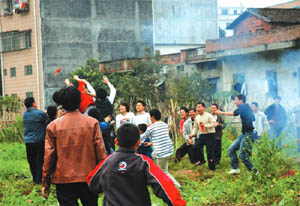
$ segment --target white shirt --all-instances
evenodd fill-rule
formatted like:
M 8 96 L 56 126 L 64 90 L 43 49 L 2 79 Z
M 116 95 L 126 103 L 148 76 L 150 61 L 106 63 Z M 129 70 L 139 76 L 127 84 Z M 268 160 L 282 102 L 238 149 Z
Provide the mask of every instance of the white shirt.
M 116 90 L 114 86 L 109 82 L 107 83 L 109 84 L 107 84 L 110 90 L 110 94 L 108 98 L 108 99 L 112 105 L 114 102 L 114 101 L 116 94 Z
M 136 114 L 134 118 L 134 123 L 137 127 L 139 124 L 145 124 L 147 125 L 151 123 L 150 116 L 150 114 L 145 112 L 144 112 L 140 114 Z
M 253 113 L 255 117 L 255 121 L 253 121 L 254 132 L 255 131 L 256 131 L 258 136 L 262 136 L 264 133 L 264 131 L 269 129 L 269 124 L 266 116 L 263 112 L 259 111 L 257 113 L 253 112 Z
M 116 116 L 116 127 L 118 128 L 124 124 L 128 124 L 129 123 L 133 124 L 134 116 L 135 115 L 131 112 L 128 112 L 124 115 L 120 114 Z

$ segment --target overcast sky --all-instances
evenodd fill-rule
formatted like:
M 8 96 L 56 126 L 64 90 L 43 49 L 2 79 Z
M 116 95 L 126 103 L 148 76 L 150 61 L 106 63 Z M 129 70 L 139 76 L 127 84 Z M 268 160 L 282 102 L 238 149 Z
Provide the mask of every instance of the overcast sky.
M 218 6 L 238 6 L 242 3 L 244 7 L 249 8 L 259 8 L 266 7 L 278 4 L 293 1 L 291 0 L 218 0 Z

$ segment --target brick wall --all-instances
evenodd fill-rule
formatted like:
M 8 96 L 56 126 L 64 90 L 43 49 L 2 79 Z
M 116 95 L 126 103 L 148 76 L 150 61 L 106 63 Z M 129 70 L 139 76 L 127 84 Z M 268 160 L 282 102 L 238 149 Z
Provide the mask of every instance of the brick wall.
M 261 19 L 257 17 L 252 15 L 248 15 L 247 17 L 234 28 L 234 35 L 241 35 L 251 33 L 253 33 L 260 30 L 269 31 L 273 29 L 277 29 L 283 27 L 279 25 L 273 25 L 269 23 L 264 21 Z
M 277 43 L 287 41 L 295 40 L 299 38 L 300 38 L 300 25 L 296 25 L 298 26 L 292 26 L 278 29 L 269 31 L 265 31 L 253 33 L 251 33 L 244 35 L 233 36 L 231 37 L 220 39 L 211 40 L 207 40 L 206 45 L 206 53 L 210 53 L 219 51 L 230 50 L 234 49 L 247 48 L 252 46 L 269 44 L 273 43 Z

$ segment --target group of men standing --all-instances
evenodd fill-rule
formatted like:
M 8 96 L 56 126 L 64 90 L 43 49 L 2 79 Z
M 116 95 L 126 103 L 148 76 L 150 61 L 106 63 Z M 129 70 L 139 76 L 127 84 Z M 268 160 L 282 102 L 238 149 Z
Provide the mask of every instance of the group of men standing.
M 248 169 L 256 174 L 259 173 L 258 172 L 251 163 L 250 158 L 253 144 L 257 139 L 261 138 L 264 133 L 268 131 L 271 140 L 278 139 L 278 146 L 281 147 L 282 143 L 280 136 L 286 123 L 286 114 L 285 110 L 280 104 L 281 98 L 278 96 L 274 97 L 274 103 L 266 109 L 264 113 L 259 111 L 258 102 L 252 102 L 251 107 L 246 103 L 246 99 L 244 95 L 237 95 L 234 101 L 237 107 L 237 109 L 233 112 L 221 112 L 217 104 L 212 104 L 210 110 L 211 114 L 205 111 L 205 104 L 202 102 L 197 103 L 196 110 L 192 107 L 189 111 L 185 106 L 180 109 L 180 114 L 182 119 L 180 123 L 180 130 L 185 140 L 184 144 L 176 151 L 176 161 L 179 161 L 187 152 L 189 155 L 190 162 L 196 165 L 201 165 L 205 163 L 205 160 L 203 152 L 203 146 L 206 146 L 207 159 L 209 168 L 211 171 L 215 171 L 215 165 L 220 163 L 222 151 L 222 131 L 226 126 L 224 120 L 220 115 L 236 116 L 240 116 L 242 125 L 242 133 L 232 144 L 229 148 L 229 154 L 231 161 L 231 170 L 227 173 L 232 174 L 238 174 L 240 173 L 238 161 L 238 156 Z M 235 154 L 239 149 L 239 155 Z

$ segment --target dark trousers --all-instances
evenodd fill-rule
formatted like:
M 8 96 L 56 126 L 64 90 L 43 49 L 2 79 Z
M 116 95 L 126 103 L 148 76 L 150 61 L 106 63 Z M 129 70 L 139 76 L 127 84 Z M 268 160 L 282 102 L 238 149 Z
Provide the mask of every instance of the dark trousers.
M 31 173 L 33 178 L 33 182 L 36 184 L 41 184 L 42 178 L 42 170 L 44 158 L 44 142 L 40 142 L 38 143 L 27 143 L 25 144 L 26 148 L 27 159 L 29 164 Z
M 195 144 L 196 148 L 197 148 L 201 151 L 202 148 L 202 154 L 203 152 L 203 146 L 206 146 L 206 152 L 207 156 L 208 164 L 210 170 L 215 170 L 215 158 L 214 154 L 215 140 L 215 133 L 212 133 L 208 134 L 201 134 L 199 138 L 197 139 Z
M 215 163 L 217 164 L 219 163 L 221 159 L 222 147 L 222 140 L 220 139 L 216 139 L 216 142 L 214 150 L 215 158 Z
M 78 206 L 78 200 L 79 198 L 83 206 L 97 206 L 98 204 L 98 195 L 95 194 L 90 191 L 88 187 L 87 183 L 82 182 L 78 183 L 56 184 L 56 192 L 58 201 L 60 206 Z
M 187 145 L 185 142 L 183 145 L 176 150 L 176 154 L 175 156 L 177 161 L 179 161 L 187 154 L 189 155 L 189 159 L 191 163 L 195 163 L 199 161 L 200 161 L 202 155 L 202 161 L 204 161 L 203 153 L 203 149 L 202 148 L 202 153 L 197 150 L 200 150 L 193 145 Z

